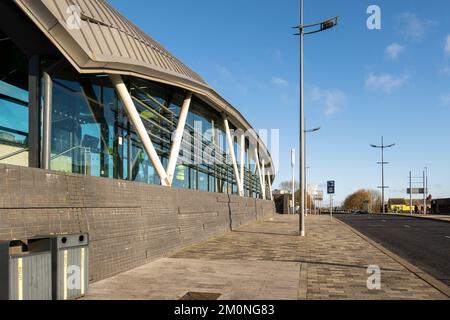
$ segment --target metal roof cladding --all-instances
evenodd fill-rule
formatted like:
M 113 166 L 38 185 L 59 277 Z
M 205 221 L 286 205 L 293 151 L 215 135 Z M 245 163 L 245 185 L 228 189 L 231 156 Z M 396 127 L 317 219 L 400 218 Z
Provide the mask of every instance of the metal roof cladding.
M 15 2 L 80 73 L 109 73 L 135 76 L 176 86 L 196 93 L 218 110 L 227 114 L 235 124 L 246 130 L 253 129 L 245 118 L 198 75 L 166 50 L 159 44 L 116 10 L 104 0 L 14 0 Z M 272 163 L 271 156 L 265 145 L 254 132 L 250 132 L 252 136 L 264 146 L 264 153 L 260 156 Z M 74 10 L 79 10 L 79 15 L 81 19 L 81 27 L 71 27 L 68 23 L 73 22 Z

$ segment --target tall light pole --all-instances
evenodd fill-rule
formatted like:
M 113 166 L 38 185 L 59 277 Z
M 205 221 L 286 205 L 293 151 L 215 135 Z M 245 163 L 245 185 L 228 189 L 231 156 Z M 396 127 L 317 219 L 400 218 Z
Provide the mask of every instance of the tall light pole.
M 321 128 L 322 127 L 317 127 L 317 128 L 306 130 L 305 131 L 304 141 L 305 145 L 305 166 L 307 162 L 307 138 L 306 140 L 307 135 L 305 134 L 310 133 L 318 132 Z M 307 186 L 307 170 L 305 170 L 305 186 Z M 308 200 L 307 195 L 307 191 L 305 187 L 305 191 L 304 196 L 306 200 L 307 202 Z M 307 209 L 307 213 L 309 210 L 310 209 Z M 308 208 L 308 203 L 307 206 Z
M 291 152 L 291 157 L 292 175 L 292 189 L 291 187 L 292 195 L 292 214 L 295 214 L 295 149 L 292 149 Z
M 412 173 L 410 170 L 409 175 L 409 185 L 410 191 L 409 189 L 410 197 L 410 213 L 412 216 L 413 211 L 412 204 L 413 204 L 412 195 Z
M 428 189 L 428 167 L 425 167 L 424 186 L 424 214 L 427 214 L 427 207 Z
M 384 165 L 387 164 L 388 164 L 388 162 L 384 162 L 384 149 L 393 147 L 394 145 L 395 147 L 395 143 L 393 144 L 388 145 L 384 145 L 384 137 L 382 137 L 382 142 L 381 146 L 378 146 L 373 144 L 369 145 L 374 148 L 380 148 L 381 150 L 381 162 L 377 163 L 380 164 L 381 164 L 382 170 L 382 184 L 380 188 L 382 189 L 382 213 L 385 214 L 385 197 L 384 199 L 385 194 L 384 190 L 390 187 L 386 186 L 385 187 L 384 178 Z
M 338 17 L 333 18 L 319 23 L 304 25 L 303 21 L 304 19 L 303 0 L 300 0 L 300 25 L 293 28 L 299 29 L 299 33 L 297 34 L 300 38 L 300 149 L 300 160 L 299 162 L 300 168 L 299 172 L 300 176 L 299 183 L 300 181 L 300 195 L 305 195 L 305 160 L 304 129 L 304 93 L 303 84 L 304 72 L 303 63 L 304 53 L 303 55 L 304 47 L 304 35 L 320 32 L 332 28 L 338 24 Z M 302 196 L 300 197 L 299 230 L 300 236 L 305 236 L 305 200 Z

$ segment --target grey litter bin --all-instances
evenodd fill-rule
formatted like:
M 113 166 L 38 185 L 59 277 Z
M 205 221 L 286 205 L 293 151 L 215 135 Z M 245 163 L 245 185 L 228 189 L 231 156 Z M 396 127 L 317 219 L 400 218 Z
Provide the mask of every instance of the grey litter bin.
M 89 278 L 89 237 L 87 233 L 81 234 L 59 235 L 52 238 L 52 281 L 53 285 L 52 292 L 54 300 L 70 300 L 80 298 L 84 296 L 88 290 Z
M 35 243 L 40 243 L 36 246 L 30 246 L 20 241 L 0 241 L 0 300 L 52 300 L 51 257 L 51 243 L 50 238 L 44 238 L 42 239 L 34 239 Z

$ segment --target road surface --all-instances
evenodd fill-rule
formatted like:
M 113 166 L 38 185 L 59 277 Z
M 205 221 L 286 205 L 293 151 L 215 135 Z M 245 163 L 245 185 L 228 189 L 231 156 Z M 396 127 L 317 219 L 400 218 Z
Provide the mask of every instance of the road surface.
M 450 286 L 450 223 L 424 219 L 384 215 L 341 215 L 335 216 L 366 236 L 377 242 L 406 260 L 434 277 Z

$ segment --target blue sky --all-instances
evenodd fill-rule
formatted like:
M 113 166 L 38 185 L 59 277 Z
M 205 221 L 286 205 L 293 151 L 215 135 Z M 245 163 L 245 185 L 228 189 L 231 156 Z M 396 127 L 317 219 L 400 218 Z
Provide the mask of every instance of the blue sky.
M 368 147 L 372 143 L 380 143 L 383 134 L 387 143 L 395 142 L 398 146 L 386 151 L 386 182 L 390 187 L 387 197 L 406 197 L 409 170 L 419 176 L 426 165 L 429 169 L 430 191 L 434 197 L 450 197 L 450 18 L 450 2 L 443 0 L 426 1 L 410 0 L 369 1 L 355 0 L 305 0 L 305 22 L 314 22 L 338 15 L 342 18 L 340 25 L 333 30 L 309 36 L 305 40 L 305 102 L 306 122 L 308 127 L 322 126 L 321 132 L 308 136 L 308 181 L 322 186 L 330 179 L 336 180 L 338 201 L 359 188 L 375 188 L 380 184 L 379 151 Z M 291 27 L 299 24 L 299 0 L 267 1 L 252 0 L 238 1 L 176 0 L 151 2 L 146 0 L 108 0 L 112 4 L 172 53 L 198 73 L 241 112 L 257 128 L 280 129 L 280 168 L 274 186 L 290 178 L 290 149 L 294 146 L 298 151 L 299 45 Z M 382 15 L 382 30 L 367 30 L 367 7 L 372 4 L 380 5 Z

